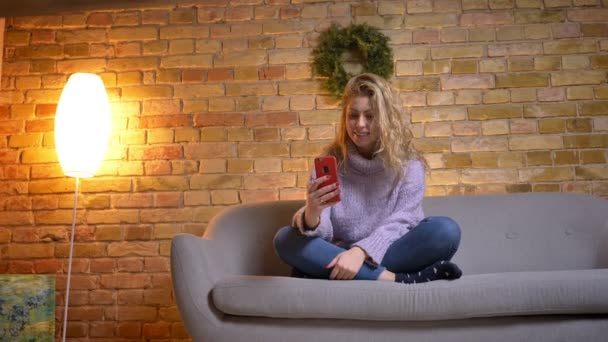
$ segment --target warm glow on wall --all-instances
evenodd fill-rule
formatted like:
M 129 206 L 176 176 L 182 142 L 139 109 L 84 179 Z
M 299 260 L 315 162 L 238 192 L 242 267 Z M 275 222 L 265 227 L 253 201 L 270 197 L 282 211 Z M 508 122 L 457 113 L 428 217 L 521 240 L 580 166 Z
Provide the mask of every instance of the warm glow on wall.
M 83 73 L 77 73 L 70 76 L 61 95 L 56 112 L 55 125 L 55 142 L 59 160 L 63 171 L 67 176 L 85 178 L 94 176 L 102 161 L 106 152 L 111 130 L 111 117 L 107 94 L 103 82 L 98 75 Z

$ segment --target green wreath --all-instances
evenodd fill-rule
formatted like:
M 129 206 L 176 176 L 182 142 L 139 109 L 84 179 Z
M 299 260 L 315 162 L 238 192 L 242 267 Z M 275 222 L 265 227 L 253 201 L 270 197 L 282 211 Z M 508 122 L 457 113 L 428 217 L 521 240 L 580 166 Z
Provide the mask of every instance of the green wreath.
M 393 74 L 393 57 L 392 50 L 388 45 L 389 38 L 375 28 L 364 23 L 362 24 L 352 24 L 344 29 L 333 23 L 328 31 L 323 32 L 319 37 L 319 44 L 313 51 L 313 59 L 312 69 L 313 75 L 326 76 L 325 87 L 334 97 L 341 98 L 346 82 L 353 76 L 346 71 L 343 66 L 344 61 L 342 55 L 346 51 L 354 51 L 359 53 L 364 71 L 378 75 L 386 79 Z

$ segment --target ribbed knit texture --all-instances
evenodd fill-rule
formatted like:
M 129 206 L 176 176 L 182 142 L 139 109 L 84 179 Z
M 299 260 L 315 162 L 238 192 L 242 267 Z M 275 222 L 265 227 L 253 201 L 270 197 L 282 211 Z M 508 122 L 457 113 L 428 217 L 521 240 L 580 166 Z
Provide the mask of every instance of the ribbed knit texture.
M 322 211 L 319 225 L 313 230 L 303 230 L 303 214 L 305 208 L 301 208 L 294 216 L 293 224 L 306 236 L 318 236 L 347 249 L 355 245 L 361 247 L 375 264 L 380 264 L 389 246 L 395 241 L 417 225 L 424 217 L 421 204 L 425 189 L 425 177 L 423 165 L 417 160 L 409 161 L 404 168 L 404 177 L 396 183 L 396 174 L 384 168 L 381 158 L 369 160 L 361 156 L 353 145 L 348 146 L 348 169 L 346 173 L 339 175 L 341 191 L 341 202 Z

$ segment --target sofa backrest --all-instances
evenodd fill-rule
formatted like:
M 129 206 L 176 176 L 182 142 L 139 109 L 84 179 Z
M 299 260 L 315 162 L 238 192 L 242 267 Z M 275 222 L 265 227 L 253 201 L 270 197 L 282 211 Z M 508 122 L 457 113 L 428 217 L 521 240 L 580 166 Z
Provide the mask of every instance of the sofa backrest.
M 462 231 L 461 245 L 453 260 L 461 267 L 466 274 L 545 270 L 608 268 L 608 200 L 583 194 L 563 193 L 527 193 L 520 194 L 431 197 L 425 198 L 423 205 L 426 216 L 450 216 L 460 224 Z M 274 253 L 272 241 L 275 232 L 280 228 L 291 223 L 292 214 L 303 205 L 304 201 L 278 201 L 234 206 L 221 213 L 209 225 L 204 237 L 213 240 L 216 247 L 223 252 L 222 260 L 217 261 L 227 273 L 257 275 L 288 275 L 290 270 Z
M 290 225 L 293 214 L 304 205 L 304 201 L 276 201 L 251 204 L 244 204 L 231 207 L 217 215 L 209 224 L 203 237 L 214 241 L 217 254 L 222 253 L 222 259 L 217 261 L 226 273 L 242 275 L 288 275 L 292 270 L 275 255 L 273 244 L 273 237 L 277 230 L 286 225 Z
M 453 259 L 467 274 L 547 270 L 591 269 L 608 267 L 608 200 L 584 194 L 572 193 L 518 193 L 514 194 L 484 195 L 451 197 L 426 197 L 423 204 L 426 216 L 441 215 L 452 217 L 460 224 L 462 231 L 461 246 Z

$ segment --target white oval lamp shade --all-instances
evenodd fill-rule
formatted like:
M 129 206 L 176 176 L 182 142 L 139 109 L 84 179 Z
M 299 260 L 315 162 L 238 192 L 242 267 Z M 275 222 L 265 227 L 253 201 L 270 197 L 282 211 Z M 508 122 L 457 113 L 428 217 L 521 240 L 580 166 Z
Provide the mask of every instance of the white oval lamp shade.
M 105 87 L 99 75 L 84 73 L 76 73 L 70 76 L 63 90 L 57 107 L 55 121 L 55 143 L 59 161 L 65 175 L 73 177 L 87 178 L 95 175 L 105 156 L 111 132 L 111 112 Z

